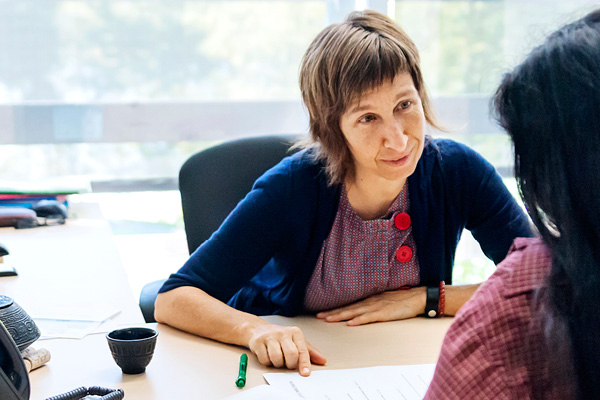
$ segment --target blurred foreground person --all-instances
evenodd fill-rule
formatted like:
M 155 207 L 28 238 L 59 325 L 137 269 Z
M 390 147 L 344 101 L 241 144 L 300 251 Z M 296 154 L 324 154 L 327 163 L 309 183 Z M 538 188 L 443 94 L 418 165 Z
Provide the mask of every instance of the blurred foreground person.
M 521 65 L 505 76 L 496 94 L 495 107 L 498 119 L 514 143 L 516 177 L 520 192 L 529 213 L 541 235 L 541 239 L 516 239 L 506 259 L 460 311 L 446 336 L 427 399 L 600 399 L 600 209 L 600 9 L 550 35 L 543 44 L 532 51 Z

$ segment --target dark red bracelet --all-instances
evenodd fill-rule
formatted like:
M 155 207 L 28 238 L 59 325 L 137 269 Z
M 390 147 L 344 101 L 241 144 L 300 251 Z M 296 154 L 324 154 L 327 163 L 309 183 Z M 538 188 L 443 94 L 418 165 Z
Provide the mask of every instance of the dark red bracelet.
M 445 283 L 444 281 L 440 281 L 440 291 L 438 307 L 438 317 L 440 317 L 444 316 L 445 312 Z

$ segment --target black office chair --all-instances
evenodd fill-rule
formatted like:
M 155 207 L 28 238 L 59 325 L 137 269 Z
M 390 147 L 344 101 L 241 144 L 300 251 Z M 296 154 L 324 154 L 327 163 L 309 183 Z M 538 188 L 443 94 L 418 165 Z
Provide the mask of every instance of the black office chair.
M 185 230 L 190 254 L 206 240 L 220 225 L 237 204 L 250 190 L 255 180 L 286 156 L 295 153 L 289 147 L 299 137 L 293 136 L 264 136 L 230 141 L 199 152 L 188 159 L 181 168 L 179 174 L 179 188 L 181 196 Z M 158 280 L 145 285 L 141 291 L 139 303 L 146 322 L 154 322 L 154 303 L 159 290 L 165 280 Z

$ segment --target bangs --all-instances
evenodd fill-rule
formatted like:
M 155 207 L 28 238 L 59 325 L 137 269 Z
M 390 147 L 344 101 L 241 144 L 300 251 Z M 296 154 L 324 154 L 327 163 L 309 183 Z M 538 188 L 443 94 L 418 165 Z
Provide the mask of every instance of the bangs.
M 423 81 L 418 50 L 411 38 L 390 18 L 376 11 L 367 10 L 351 12 L 345 22 L 328 26 L 313 40 L 303 57 L 299 77 L 302 98 L 309 114 L 310 138 L 301 146 L 315 148 L 316 157 L 325 161 L 331 185 L 341 183 L 352 166 L 353 161 L 344 136 L 340 128 L 340 119 L 348 108 L 359 100 L 364 94 L 380 87 L 388 82 L 392 83 L 398 74 L 409 73 L 421 102 L 426 121 L 431 126 L 441 131 L 448 131 L 437 123 L 429 97 Z
M 363 32 L 359 32 L 363 37 L 358 40 L 353 49 L 347 52 L 348 58 L 341 64 L 339 90 L 336 97 L 342 102 L 341 109 L 345 110 L 350 105 L 357 101 L 361 95 L 380 86 L 386 82 L 391 82 L 399 73 L 406 72 L 410 73 L 417 90 L 420 90 L 414 76 L 414 71 L 401 45 L 396 41 L 373 32 Z

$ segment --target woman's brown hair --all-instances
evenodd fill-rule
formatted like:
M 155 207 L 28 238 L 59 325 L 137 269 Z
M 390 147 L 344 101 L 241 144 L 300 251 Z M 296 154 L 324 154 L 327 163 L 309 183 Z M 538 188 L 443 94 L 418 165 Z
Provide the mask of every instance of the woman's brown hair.
M 310 138 L 298 145 L 302 147 L 314 147 L 316 158 L 324 160 L 330 184 L 340 184 L 346 175 L 352 172 L 352 158 L 340 128 L 340 119 L 345 110 L 365 92 L 378 87 L 387 80 L 391 81 L 401 72 L 409 73 L 420 96 L 426 120 L 432 127 L 438 127 L 422 77 L 419 54 L 415 45 L 406 33 L 394 22 L 384 15 L 374 11 L 353 11 L 343 23 L 328 26 L 314 39 L 303 57 L 300 73 L 300 86 L 302 97 L 310 115 Z

